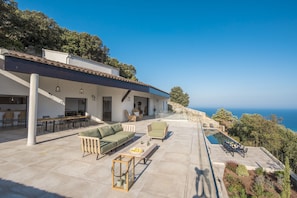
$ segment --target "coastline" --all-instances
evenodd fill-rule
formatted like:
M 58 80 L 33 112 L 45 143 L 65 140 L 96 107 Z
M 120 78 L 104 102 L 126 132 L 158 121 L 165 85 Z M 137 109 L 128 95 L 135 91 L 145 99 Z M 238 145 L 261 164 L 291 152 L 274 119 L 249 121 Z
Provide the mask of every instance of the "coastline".
M 281 123 L 280 124 L 285 126 L 287 128 L 297 133 L 297 124 L 296 120 L 297 114 L 297 109 L 271 109 L 243 108 L 223 108 L 226 110 L 232 112 L 233 115 L 240 119 L 241 115 L 246 113 L 249 114 L 258 114 L 262 115 L 265 119 L 269 119 L 272 114 L 276 115 L 278 118 L 282 118 L 283 119 Z M 216 113 L 216 111 L 221 108 L 218 108 L 192 107 L 190 108 L 204 112 L 205 112 L 208 117 L 212 117 L 212 115 Z

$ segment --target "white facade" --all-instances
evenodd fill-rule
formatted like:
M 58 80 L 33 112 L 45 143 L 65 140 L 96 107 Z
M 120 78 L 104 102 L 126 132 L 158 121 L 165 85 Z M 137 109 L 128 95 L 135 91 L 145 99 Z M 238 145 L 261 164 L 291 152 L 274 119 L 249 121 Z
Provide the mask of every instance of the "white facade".
M 72 55 L 71 54 L 62 52 L 45 49 L 44 50 L 43 48 L 42 53 L 43 58 L 50 60 L 72 65 L 77 66 L 84 68 L 90 69 L 96 71 L 102 72 L 114 75 L 119 76 L 119 70 L 113 67 L 94 61 L 82 58 L 78 56 Z
M 154 115 L 154 107 L 157 112 L 167 112 L 167 99 L 147 93 L 135 91 L 131 91 L 127 97 L 123 102 L 121 101 L 128 90 L 117 88 L 76 82 L 40 76 L 39 79 L 39 87 L 49 93 L 61 99 L 65 102 L 66 98 L 79 98 L 86 99 L 86 112 L 95 120 L 99 121 L 103 119 L 103 97 L 111 97 L 112 101 L 111 121 L 118 122 L 126 121 L 124 110 L 132 111 L 134 107 L 134 97 L 141 97 L 142 103 L 145 104 L 145 102 L 148 98 L 148 115 Z M 59 115 L 64 115 L 65 111 L 65 105 L 56 102 L 40 94 L 38 95 L 38 104 L 37 117 L 40 118 L 43 116 L 57 117 Z M 29 96 L 29 88 L 22 85 L 0 74 L 0 87 L 1 91 L 0 95 L 19 96 Z M 16 105 L 4 105 L 0 106 L 1 110 L 7 110 L 8 108 L 14 111 L 22 110 L 26 108 L 24 104 L 20 105 L 14 104 Z M 28 82 L 30 81 L 30 75 L 17 73 L 13 72 L 13 74 Z M 60 92 L 55 92 L 56 85 L 60 87 Z M 80 89 L 83 89 L 83 94 L 80 93 Z M 140 108 L 144 109 L 144 105 Z
M 55 73 L 52 70 L 51 77 L 46 77 L 47 73 L 39 74 L 37 78 L 39 88 L 38 93 L 37 118 L 41 118 L 44 116 L 57 117 L 61 115 L 67 115 L 67 112 L 75 111 L 79 114 L 82 112 L 91 115 L 92 119 L 98 121 L 109 121 L 120 122 L 128 120 L 124 114 L 124 109 L 131 113 L 135 107 L 140 108 L 144 113 L 144 115 L 152 116 L 156 113 L 167 112 L 167 103 L 166 92 L 163 96 L 160 90 L 160 96 L 154 94 L 158 94 L 158 90 L 151 94 L 149 86 L 131 81 L 122 81 L 122 78 L 116 79 L 112 78 L 113 82 L 106 86 L 90 83 L 82 83 L 75 80 L 80 77 L 63 79 L 57 78 Z M 26 110 L 28 114 L 30 97 L 29 99 L 30 76 L 33 74 L 27 74 L 19 72 L 11 72 L 18 71 L 19 62 L 12 57 L 15 57 L 27 66 L 22 68 L 23 72 L 27 72 L 27 68 L 31 66 L 37 70 L 42 66 L 55 68 L 55 63 L 48 64 L 44 59 L 27 55 L 21 53 L 13 54 L 7 59 L 8 63 L 5 62 L 6 54 L 10 52 L 0 48 L 0 96 L 2 99 L 7 98 L 21 97 L 26 99 L 26 102 L 19 104 L 9 102 L 0 103 L 0 112 L 10 111 L 18 112 Z M 43 49 L 43 58 L 54 61 L 77 66 L 114 75 L 119 77 L 119 70 L 94 61 L 88 60 L 66 53 Z M 78 101 L 77 105 L 77 109 L 75 109 L 75 100 Z M 84 109 L 81 111 L 79 106 L 83 106 Z M 55 90 L 58 86 L 60 90 Z M 37 67 L 38 64 L 44 64 Z M 134 91 L 136 90 L 144 90 L 142 91 Z M 69 71 L 71 74 L 71 67 Z M 86 74 L 82 72 L 81 75 Z

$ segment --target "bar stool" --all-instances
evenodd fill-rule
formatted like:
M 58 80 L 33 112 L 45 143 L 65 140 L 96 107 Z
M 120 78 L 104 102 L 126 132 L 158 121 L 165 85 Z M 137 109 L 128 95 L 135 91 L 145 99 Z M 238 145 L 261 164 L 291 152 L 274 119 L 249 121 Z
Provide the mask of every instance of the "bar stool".
M 14 112 L 10 111 L 8 111 L 4 113 L 2 120 L 2 126 L 5 127 L 8 125 L 12 126 L 11 127 L 13 126 L 14 116 Z

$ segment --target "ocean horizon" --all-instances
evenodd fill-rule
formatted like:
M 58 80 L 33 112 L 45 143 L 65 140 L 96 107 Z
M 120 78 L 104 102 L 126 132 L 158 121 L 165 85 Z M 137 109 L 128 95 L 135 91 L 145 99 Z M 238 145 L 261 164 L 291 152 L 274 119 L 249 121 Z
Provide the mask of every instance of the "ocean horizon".
M 265 119 L 270 119 L 270 115 L 275 115 L 279 118 L 283 119 L 281 123 L 279 123 L 285 126 L 285 127 L 297 132 L 297 119 L 296 121 L 297 115 L 297 109 L 271 109 L 243 108 L 223 108 L 226 110 L 232 112 L 232 114 L 240 119 L 242 115 L 243 114 L 247 113 L 248 114 L 258 114 L 262 115 Z M 216 113 L 219 108 L 191 107 L 193 109 L 200 111 L 205 112 L 208 117 L 212 117 L 212 115 Z

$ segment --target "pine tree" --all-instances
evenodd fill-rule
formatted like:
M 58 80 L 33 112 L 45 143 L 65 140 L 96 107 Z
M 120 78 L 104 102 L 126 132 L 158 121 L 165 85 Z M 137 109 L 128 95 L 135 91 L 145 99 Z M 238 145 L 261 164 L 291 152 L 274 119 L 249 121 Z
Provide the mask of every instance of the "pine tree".
M 291 189 L 290 188 L 290 170 L 289 159 L 286 155 L 285 162 L 284 178 L 283 185 L 283 190 L 281 194 L 281 197 L 284 198 L 290 198 Z

